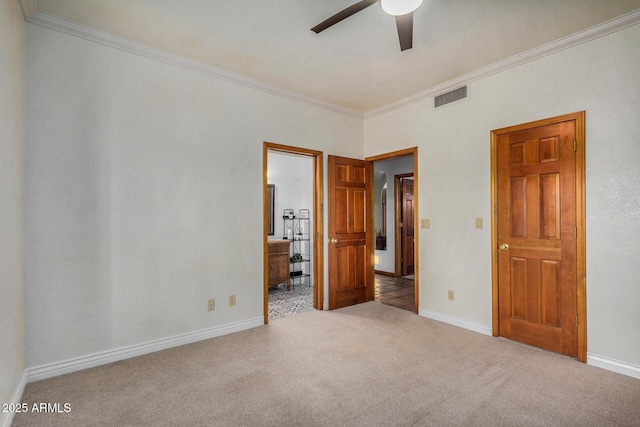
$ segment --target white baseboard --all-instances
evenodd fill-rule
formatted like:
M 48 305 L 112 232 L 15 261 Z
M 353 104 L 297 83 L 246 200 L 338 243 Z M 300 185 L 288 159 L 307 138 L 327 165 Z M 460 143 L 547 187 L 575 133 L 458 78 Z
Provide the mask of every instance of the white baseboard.
M 640 379 L 640 366 L 635 365 L 603 356 L 592 353 L 587 353 L 587 364 L 593 366 L 628 376 L 638 379 Z
M 419 309 L 418 315 L 431 319 L 466 329 L 486 335 L 492 336 L 492 327 L 487 325 L 461 318 L 454 316 L 433 311 L 424 309 Z
M 640 366 L 592 353 L 587 353 L 587 364 L 593 366 L 610 371 L 638 379 L 640 379 Z M 457 317 L 424 309 L 419 309 L 419 315 L 427 318 L 449 324 L 487 335 L 492 335 L 492 328 L 489 326 Z
M 18 385 L 14 394 L 9 404 L 21 404 L 22 398 L 27 381 L 27 373 L 25 369 Z M 14 418 L 15 412 L 7 412 L 5 413 L 0 413 L 0 427 L 11 427 Z
M 27 369 L 26 382 L 32 382 L 110 363 L 162 350 L 237 332 L 264 325 L 264 317 L 254 318 L 232 323 L 196 331 L 161 339 L 102 352 L 54 363 L 44 365 Z

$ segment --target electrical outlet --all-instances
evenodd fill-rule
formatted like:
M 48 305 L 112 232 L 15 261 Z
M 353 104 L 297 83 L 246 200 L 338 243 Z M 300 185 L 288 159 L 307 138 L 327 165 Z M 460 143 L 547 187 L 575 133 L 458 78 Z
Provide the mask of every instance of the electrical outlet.
M 454 290 L 448 290 L 448 300 L 453 301 L 455 300 L 455 297 Z
M 475 219 L 476 229 L 483 229 L 483 218 L 477 218 Z
M 212 311 L 215 310 L 215 299 L 212 299 L 208 300 L 208 311 Z
M 229 298 L 229 307 L 237 306 L 236 305 L 236 295 L 230 295 Z
M 421 219 L 421 228 L 425 229 L 429 229 L 430 227 L 430 219 Z

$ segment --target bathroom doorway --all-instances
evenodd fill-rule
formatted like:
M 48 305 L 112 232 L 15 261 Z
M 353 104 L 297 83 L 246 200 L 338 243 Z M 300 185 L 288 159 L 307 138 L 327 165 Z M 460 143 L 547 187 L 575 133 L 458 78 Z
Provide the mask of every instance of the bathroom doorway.
M 322 152 L 265 142 L 263 148 L 264 240 L 264 314 L 265 324 L 272 320 L 312 309 L 322 309 L 323 300 L 322 271 L 322 212 L 320 208 L 322 197 Z

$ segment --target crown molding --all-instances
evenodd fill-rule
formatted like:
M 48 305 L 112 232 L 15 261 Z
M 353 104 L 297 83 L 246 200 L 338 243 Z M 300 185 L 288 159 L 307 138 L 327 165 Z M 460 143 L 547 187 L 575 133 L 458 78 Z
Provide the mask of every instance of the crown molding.
M 30 21 L 39 11 L 37 3 L 37 0 L 19 0 L 22 10 L 24 16 L 26 21 Z
M 92 28 L 39 11 L 36 0 L 20 0 L 25 20 L 31 23 L 151 59 L 219 79 L 242 86 L 354 118 L 367 119 L 403 108 L 487 77 L 613 33 L 640 23 L 640 9 L 574 34 L 529 50 L 465 74 L 410 96 L 363 113 L 359 111 L 303 95 L 299 93 L 244 76 L 227 70 L 187 58 L 122 37 Z
M 286 89 L 254 79 L 217 67 L 194 60 L 157 48 L 103 31 L 99 30 L 39 11 L 37 7 L 37 0 L 20 0 L 22 5 L 26 20 L 31 23 L 130 53 L 222 80 L 245 87 L 305 104 L 322 109 L 354 118 L 363 119 L 363 112 L 351 109 L 303 95 L 294 91 Z
M 571 35 L 529 50 L 481 68 L 448 81 L 421 92 L 364 113 L 364 118 L 367 119 L 399 109 L 421 101 L 427 98 L 431 98 L 466 85 L 470 83 L 518 66 L 573 47 L 616 32 L 640 23 L 640 8 L 619 17 Z

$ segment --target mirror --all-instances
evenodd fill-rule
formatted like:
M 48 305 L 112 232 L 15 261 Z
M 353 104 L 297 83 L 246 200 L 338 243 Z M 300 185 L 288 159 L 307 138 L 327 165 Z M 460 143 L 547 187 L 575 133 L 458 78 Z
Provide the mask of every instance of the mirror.
M 387 204 L 386 200 L 387 190 L 387 176 L 385 172 L 381 171 L 376 171 L 374 175 L 374 227 L 376 239 L 375 245 L 376 250 L 386 250 L 387 248 L 386 240 L 387 232 Z
M 268 184 L 267 192 L 268 208 L 268 236 L 274 236 L 274 217 L 275 195 L 275 184 Z

